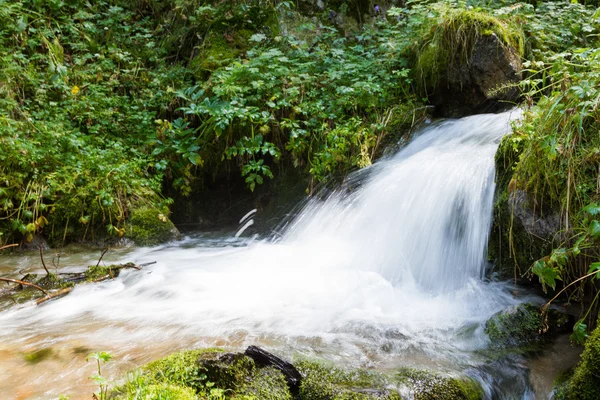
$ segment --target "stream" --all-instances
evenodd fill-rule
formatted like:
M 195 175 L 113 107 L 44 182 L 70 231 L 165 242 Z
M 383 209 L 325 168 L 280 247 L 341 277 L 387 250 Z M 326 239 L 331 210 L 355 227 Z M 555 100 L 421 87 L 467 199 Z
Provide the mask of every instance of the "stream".
M 53 399 L 64 393 L 76 398 L 88 398 L 96 387 L 87 377 L 95 372 L 94 365 L 84 360 L 91 351 L 109 351 L 114 357 L 103 370 L 111 382 L 137 366 L 182 349 L 213 345 L 238 351 L 253 343 L 290 359 L 298 355 L 324 358 L 345 365 L 388 371 L 407 366 L 468 374 L 482 382 L 488 398 L 524 399 L 547 398 L 555 375 L 577 362 L 579 350 L 569 347 L 568 338 L 560 337 L 540 355 L 527 359 L 520 356 L 490 357 L 484 324 L 494 313 L 522 302 L 541 301 L 508 283 L 491 280 L 486 256 L 494 196 L 494 153 L 519 111 L 438 122 L 423 129 L 401 151 L 350 177 L 343 188 L 302 205 L 296 216 L 265 237 L 252 234 L 251 229 L 236 237 L 235 232 L 193 234 L 178 242 L 151 248 L 115 248 L 105 255 L 105 263 L 133 261 L 137 263 L 157 262 L 140 270 L 124 270 L 116 280 L 78 286 L 68 296 L 37 307 L 33 304 L 5 307 L 0 313 L 0 391 L 2 399 Z M 17 278 L 26 272 L 40 272 L 39 255 L 35 252 L 0 256 L 0 276 Z M 72 247 L 61 250 L 60 272 L 78 271 L 98 261 L 99 252 Z M 45 360 L 34 364 L 26 361 L 24 355 L 47 348 Z M 60 250 L 47 251 L 48 260 Z

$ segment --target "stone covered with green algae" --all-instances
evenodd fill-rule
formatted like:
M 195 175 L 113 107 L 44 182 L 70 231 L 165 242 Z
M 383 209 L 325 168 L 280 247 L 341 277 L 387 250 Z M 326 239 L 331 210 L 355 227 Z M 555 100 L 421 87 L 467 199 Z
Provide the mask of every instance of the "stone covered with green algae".
M 530 344 L 537 340 L 543 328 L 543 321 L 538 308 L 530 304 L 521 304 L 498 313 L 491 317 L 486 324 L 485 331 L 488 335 L 494 348 L 513 347 L 517 347 Z
M 273 367 L 260 367 L 250 358 L 240 353 L 226 353 L 220 349 L 199 349 L 176 353 L 143 366 L 131 377 L 127 383 L 113 391 L 112 398 L 119 399 L 127 399 L 136 398 L 136 393 L 149 393 L 150 386 L 166 390 L 185 390 L 190 391 L 200 398 L 210 397 L 211 393 L 215 393 L 216 398 L 244 400 L 326 400 L 401 400 L 400 395 L 390 387 L 388 379 L 383 375 L 360 370 L 345 370 L 313 361 L 303 360 L 295 364 L 304 377 L 298 393 L 292 393 L 283 374 Z
M 303 400 L 401 400 L 401 396 L 394 390 L 390 388 L 389 380 L 384 375 L 362 370 L 346 370 L 327 364 L 309 360 L 302 360 L 294 364 L 303 376 L 298 397 Z
M 157 245 L 166 242 L 177 239 L 180 233 L 167 216 L 169 212 L 168 209 L 159 209 L 147 207 L 142 207 L 133 210 L 128 222 L 126 235 L 135 242 L 136 245 L 145 246 Z
M 432 372 L 407 368 L 398 372 L 397 377 L 399 384 L 407 387 L 412 396 L 415 400 L 480 400 L 484 398 L 484 392 L 481 386 L 474 379 L 467 377 L 455 378 L 457 377 L 442 376 Z
M 250 358 L 241 353 L 227 353 L 220 349 L 211 348 L 180 352 L 150 363 L 139 369 L 127 383 L 113 391 L 112 398 L 119 399 L 131 399 L 140 393 L 156 393 L 160 390 L 167 394 L 162 397 L 140 397 L 170 399 L 171 393 L 186 393 L 180 398 L 208 398 L 250 400 L 403 400 L 397 388 L 409 389 L 409 397 L 419 400 L 439 399 L 444 400 L 479 400 L 483 398 L 483 390 L 477 382 L 467 377 L 458 378 L 443 376 L 430 372 L 411 369 L 404 369 L 392 376 L 380 373 L 359 369 L 344 369 L 325 362 L 306 359 L 297 360 L 294 364 L 303 377 L 300 387 L 295 392 L 291 391 L 283 374 L 272 366 L 261 367 Z
M 190 393 L 194 396 L 185 398 L 213 398 L 217 399 L 226 398 L 242 400 L 291 400 L 292 398 L 283 375 L 276 369 L 267 367 L 263 368 L 258 368 L 252 359 L 242 354 L 226 353 L 222 350 L 217 348 L 208 348 L 178 352 L 148 364 L 138 370 L 136 375 L 125 384 L 113 391 L 112 398 L 119 399 L 139 398 L 135 394 L 147 391 L 150 386 L 174 388 Z M 162 397 L 141 397 L 145 398 L 164 398 Z

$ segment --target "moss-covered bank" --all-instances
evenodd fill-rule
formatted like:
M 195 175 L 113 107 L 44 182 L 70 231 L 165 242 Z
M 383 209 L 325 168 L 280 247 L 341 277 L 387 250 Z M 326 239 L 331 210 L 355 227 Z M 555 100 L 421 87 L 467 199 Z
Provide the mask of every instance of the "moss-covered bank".
M 477 382 L 467 377 L 452 377 L 415 369 L 404 369 L 396 373 L 386 374 L 366 370 L 341 368 L 329 363 L 304 358 L 296 361 L 295 366 L 302 376 L 299 387 L 291 387 L 281 371 L 271 366 L 264 366 L 242 353 L 228 353 L 221 349 L 210 348 L 180 352 L 150 363 L 129 374 L 127 382 L 113 391 L 112 399 L 132 399 L 139 394 L 160 390 L 172 397 L 177 393 L 184 393 L 191 398 L 262 400 L 402 400 L 402 392 L 411 398 L 425 400 L 478 400 L 483 398 L 483 390 Z
M 554 392 L 554 398 L 558 400 L 595 400 L 600 398 L 600 327 L 599 325 L 588 338 L 585 347 L 584 351 L 581 357 L 581 361 L 574 370 L 572 376 L 566 375 L 556 383 L 556 388 Z

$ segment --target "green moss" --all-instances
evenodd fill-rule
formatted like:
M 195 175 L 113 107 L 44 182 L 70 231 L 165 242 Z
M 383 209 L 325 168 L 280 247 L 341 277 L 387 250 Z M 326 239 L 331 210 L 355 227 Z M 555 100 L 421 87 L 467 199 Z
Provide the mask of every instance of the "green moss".
M 241 353 L 227 353 L 220 355 L 215 354 L 211 355 L 204 355 L 197 360 L 197 364 L 202 375 L 206 376 L 206 381 L 214 383 L 217 388 L 235 391 L 246 384 L 255 371 L 255 365 L 254 360 Z
M 120 269 L 117 269 L 118 265 L 107 265 L 109 266 L 101 265 L 94 266 L 89 266 L 85 273 L 86 281 L 93 281 L 107 276 L 116 277 L 119 275 Z
M 300 387 L 299 399 L 306 400 L 359 400 L 382 399 L 397 400 L 401 399 L 400 395 L 396 392 L 388 388 L 389 384 L 388 379 L 384 375 L 361 370 L 345 370 L 319 362 L 308 360 L 302 360 L 294 364 L 304 377 Z
M 145 387 L 141 392 L 137 393 L 133 396 L 129 396 L 128 399 L 149 399 L 172 400 L 193 400 L 197 399 L 195 392 L 192 389 L 169 384 L 156 384 Z
M 50 358 L 53 354 L 53 350 L 50 348 L 46 348 L 42 349 L 27 353 L 24 354 L 24 358 L 28 363 L 35 364 L 39 363 Z
M 257 369 L 249 378 L 249 383 L 245 385 L 240 389 L 235 392 L 241 396 L 247 396 L 258 399 L 265 400 L 292 400 L 292 396 L 287 385 L 285 378 L 279 370 L 271 367 Z
M 454 68 L 468 63 L 470 59 L 475 45 L 479 38 L 483 36 L 496 35 L 504 45 L 511 46 L 522 56 L 524 52 L 524 39 L 523 32 L 515 25 L 507 21 L 501 20 L 486 13 L 470 10 L 449 10 L 443 9 L 438 23 L 427 26 L 428 30 L 424 35 L 417 51 L 416 68 L 420 76 L 420 82 L 426 90 L 436 87 L 442 76 L 449 68 Z
M 483 388 L 473 379 L 466 377 L 459 378 L 442 376 L 432 372 L 406 368 L 397 373 L 398 382 L 408 387 L 414 395 L 414 400 L 481 400 L 484 396 Z
M 224 353 L 221 349 L 213 348 L 207 349 L 199 349 L 180 352 L 172 354 L 166 357 L 150 363 L 141 368 L 142 373 L 152 379 L 150 380 L 162 383 L 166 383 L 195 388 L 199 386 L 200 382 L 200 374 L 201 368 L 198 364 L 198 359 L 203 356 L 210 355 L 219 355 Z
M 584 351 L 581 357 L 581 361 L 576 368 L 570 383 L 566 384 L 565 399 L 592 400 L 600 399 L 600 320 L 599 325 L 589 337 L 586 342 Z
M 530 344 L 539 339 L 539 334 L 543 327 L 543 321 L 538 308 L 530 304 L 521 304 L 498 313 L 491 317 L 486 324 L 485 332 L 487 333 L 492 343 L 492 347 L 498 348 L 511 347 L 517 347 Z
M 140 375 L 135 375 L 130 377 L 127 383 L 113 390 L 110 395 L 110 399 L 123 400 L 153 399 L 168 400 L 194 400 L 198 398 L 194 390 L 190 388 L 164 382 L 156 383 L 147 377 Z
M 128 223 L 127 232 L 127 236 L 133 240 L 136 244 L 144 246 L 149 245 L 156 245 L 176 238 L 178 234 L 177 230 L 174 225 L 167 217 L 169 213 L 168 209 L 159 209 L 147 207 L 144 207 L 133 210 Z
M 227 65 L 240 56 L 245 51 L 248 46 L 248 38 L 251 36 L 252 32 L 245 30 L 241 30 L 233 33 L 212 32 L 208 35 L 201 51 L 192 61 L 190 67 L 201 74 L 205 72 L 212 72 L 222 67 Z

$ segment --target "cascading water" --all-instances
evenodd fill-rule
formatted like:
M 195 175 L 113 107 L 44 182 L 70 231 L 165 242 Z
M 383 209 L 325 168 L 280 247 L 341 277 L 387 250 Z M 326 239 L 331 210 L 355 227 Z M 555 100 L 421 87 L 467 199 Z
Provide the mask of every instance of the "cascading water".
M 39 307 L 28 305 L 11 308 L 0 313 L 0 355 L 51 346 L 57 350 L 61 373 L 44 372 L 37 384 L 26 376 L 29 367 L 21 361 L 0 363 L 0 392 L 15 395 L 20 390 L 49 395 L 80 390 L 89 394 L 88 371 L 81 358 L 71 361 L 77 349 L 108 350 L 124 361 L 113 374 L 183 347 L 215 344 L 236 347 L 258 343 L 288 355 L 297 352 L 320 355 L 343 362 L 374 366 L 427 365 L 465 369 L 483 362 L 473 352 L 488 345 L 481 325 L 494 313 L 517 302 L 500 283 L 484 282 L 486 246 L 491 220 L 494 186 L 494 155 L 500 138 L 510 130 L 510 121 L 520 115 L 518 111 L 494 115 L 482 115 L 435 124 L 422 131 L 401 152 L 354 176 L 349 182 L 355 189 L 336 192 L 323 201 L 310 201 L 278 241 L 192 238 L 165 247 L 124 250 L 112 256 L 125 261 L 158 262 L 142 271 L 124 271 L 118 279 L 94 285 L 81 285 L 66 297 Z M 71 265 L 92 263 L 71 257 Z M 63 370 L 73 374 L 69 381 L 62 379 Z

